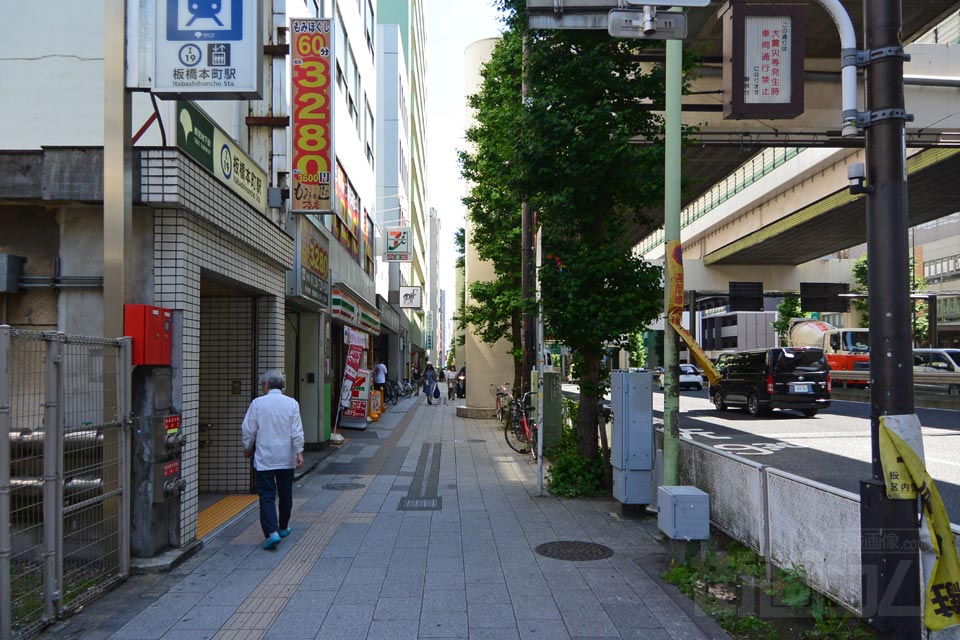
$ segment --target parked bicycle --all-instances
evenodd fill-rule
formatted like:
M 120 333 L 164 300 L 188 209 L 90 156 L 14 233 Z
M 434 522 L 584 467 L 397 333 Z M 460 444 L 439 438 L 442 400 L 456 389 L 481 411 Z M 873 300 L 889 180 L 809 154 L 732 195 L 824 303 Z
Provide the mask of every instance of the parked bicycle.
M 388 380 L 384 387 L 384 403 L 396 405 L 402 392 L 401 388 L 396 380 Z
M 509 447 L 520 454 L 532 453 L 535 459 L 537 455 L 537 448 L 538 426 L 529 413 L 533 410 L 527 405 L 532 392 L 526 392 L 519 401 L 513 396 L 508 396 L 510 409 L 510 419 L 504 430 L 505 439 Z
M 503 423 L 506 417 L 509 413 L 509 408 L 510 394 L 507 390 L 509 385 L 505 383 L 502 385 L 490 384 L 490 393 L 495 397 L 496 417 L 499 423 Z

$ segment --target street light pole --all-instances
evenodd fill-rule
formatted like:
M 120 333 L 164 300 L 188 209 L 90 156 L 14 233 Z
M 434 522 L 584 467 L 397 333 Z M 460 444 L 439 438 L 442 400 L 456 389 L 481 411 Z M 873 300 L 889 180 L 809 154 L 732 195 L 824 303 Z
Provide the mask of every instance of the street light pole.
M 910 297 L 905 132 L 906 118 L 903 85 L 903 57 L 900 33 L 902 19 L 901 0 L 871 0 L 865 3 L 865 49 L 870 55 L 867 74 L 866 170 L 867 181 L 868 273 L 878 295 L 872 296 L 869 312 L 871 366 L 871 432 L 872 478 L 861 482 L 861 544 L 863 612 L 884 638 L 910 639 L 922 637 L 921 587 L 918 545 L 918 503 L 914 500 L 892 500 L 887 498 L 880 456 L 880 417 L 914 414 Z

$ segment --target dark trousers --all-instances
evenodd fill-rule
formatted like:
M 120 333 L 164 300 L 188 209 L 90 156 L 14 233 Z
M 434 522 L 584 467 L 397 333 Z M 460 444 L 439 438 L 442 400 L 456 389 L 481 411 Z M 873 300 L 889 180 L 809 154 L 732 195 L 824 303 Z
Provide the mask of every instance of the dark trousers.
M 294 473 L 294 468 L 260 471 L 256 472 L 257 490 L 259 497 L 261 527 L 265 538 L 270 536 L 270 534 L 288 528 L 292 510 L 292 493 Z M 276 500 L 279 496 L 279 522 Z

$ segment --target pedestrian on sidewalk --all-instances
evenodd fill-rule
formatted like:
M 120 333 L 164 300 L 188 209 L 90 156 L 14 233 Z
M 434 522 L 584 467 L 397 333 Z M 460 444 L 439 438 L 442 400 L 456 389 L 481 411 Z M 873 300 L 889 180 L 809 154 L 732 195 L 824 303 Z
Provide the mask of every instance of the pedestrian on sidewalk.
M 451 364 L 445 372 L 445 380 L 447 388 L 447 401 L 456 399 L 456 389 L 458 374 L 455 365 Z
M 300 468 L 303 464 L 304 437 L 298 402 L 282 393 L 285 383 L 284 377 L 279 371 L 270 370 L 260 378 L 262 395 L 253 400 L 242 423 L 242 439 L 245 457 L 253 457 L 260 508 L 260 523 L 265 539 L 263 549 L 271 549 L 292 532 L 289 526 L 292 509 L 292 493 L 295 468 Z M 279 497 L 279 518 L 276 502 Z
M 424 388 L 428 404 L 433 404 L 434 392 L 437 382 L 437 375 L 432 363 L 427 362 L 423 375 Z
M 374 382 L 374 389 L 383 393 L 387 379 L 388 372 L 386 363 L 383 360 L 379 360 L 377 364 L 375 365 L 373 370 Z
M 419 394 L 422 381 L 421 373 L 416 365 L 411 366 L 411 376 L 412 382 L 414 389 L 414 396 L 418 396 Z

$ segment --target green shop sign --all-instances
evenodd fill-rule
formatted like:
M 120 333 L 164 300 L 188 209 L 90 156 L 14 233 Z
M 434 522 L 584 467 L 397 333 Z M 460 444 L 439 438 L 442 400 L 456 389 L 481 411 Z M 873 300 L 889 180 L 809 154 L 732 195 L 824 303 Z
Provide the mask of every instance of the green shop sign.
M 177 146 L 211 173 L 222 183 L 261 213 L 265 213 L 267 206 L 267 195 L 268 182 L 266 173 L 243 152 L 226 133 L 221 130 L 206 113 L 193 102 L 179 100 L 176 104 L 177 110 Z

